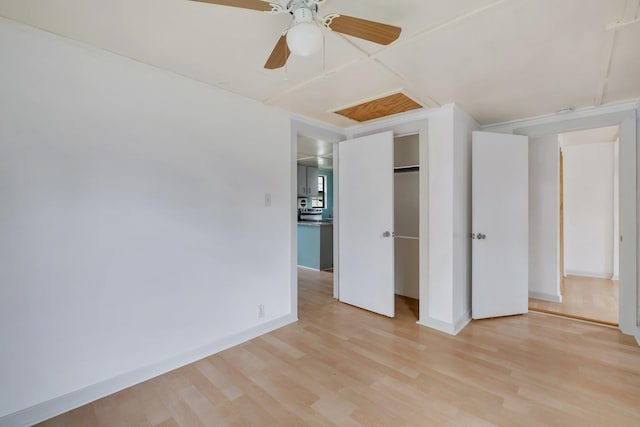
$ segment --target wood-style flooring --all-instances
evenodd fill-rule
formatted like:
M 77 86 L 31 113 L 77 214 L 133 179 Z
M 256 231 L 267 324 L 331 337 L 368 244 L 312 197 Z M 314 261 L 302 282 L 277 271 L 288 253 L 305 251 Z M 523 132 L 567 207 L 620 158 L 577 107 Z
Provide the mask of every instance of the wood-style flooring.
M 612 326 L 618 326 L 619 294 L 618 281 L 606 279 L 576 276 L 567 276 L 563 279 L 562 304 L 529 298 L 529 309 L 553 314 L 602 323 Z
M 332 426 L 640 426 L 640 348 L 633 339 L 611 328 L 538 314 L 474 321 L 457 336 L 450 336 L 416 324 L 417 307 L 414 301 L 400 298 L 395 319 L 386 318 L 332 300 L 331 274 L 299 269 L 299 322 L 94 402 L 44 423 L 49 426 Z

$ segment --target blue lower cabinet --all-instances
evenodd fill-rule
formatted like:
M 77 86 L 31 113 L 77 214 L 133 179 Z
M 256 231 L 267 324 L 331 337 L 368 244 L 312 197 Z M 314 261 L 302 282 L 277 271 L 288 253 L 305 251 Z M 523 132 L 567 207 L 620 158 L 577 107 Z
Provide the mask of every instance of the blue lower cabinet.
M 297 230 L 298 232 L 298 265 L 317 270 L 325 270 L 333 267 L 333 228 L 332 224 L 298 224 Z

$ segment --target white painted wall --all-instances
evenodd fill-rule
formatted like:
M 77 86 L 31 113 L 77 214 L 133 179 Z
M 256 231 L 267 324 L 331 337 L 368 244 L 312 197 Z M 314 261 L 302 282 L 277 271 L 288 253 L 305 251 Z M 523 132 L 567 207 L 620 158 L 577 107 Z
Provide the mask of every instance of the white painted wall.
M 472 232 L 472 152 L 471 148 L 472 132 L 481 129 L 476 121 L 464 111 L 456 107 L 454 111 L 454 129 L 453 142 L 454 167 L 453 182 L 454 196 L 452 213 L 453 217 L 453 306 L 452 322 L 457 330 L 470 319 L 471 311 L 471 249 L 472 249 L 470 236 Z
M 420 306 L 420 321 L 427 326 L 443 329 L 449 328 L 453 332 L 453 287 L 454 251 L 453 247 L 454 223 L 453 211 L 454 201 L 454 117 L 453 108 L 443 108 L 428 116 L 428 147 L 429 153 L 428 164 L 429 186 L 427 191 L 428 203 L 429 232 L 428 236 L 429 258 L 428 286 L 426 294 L 421 291 Z
M 529 139 L 529 296 L 550 301 L 561 301 L 560 291 L 559 246 L 559 147 L 557 134 L 550 136 L 534 137 Z
M 567 146 L 562 148 L 564 161 L 564 190 L 565 274 L 572 274 L 597 277 L 611 278 L 613 273 L 613 241 L 614 223 L 613 219 L 614 159 L 614 144 L 610 142 Z
M 613 267 L 612 280 L 619 280 L 620 250 L 620 211 L 619 209 L 620 205 L 619 164 L 619 138 L 614 142 L 613 177 L 614 182 L 613 185 L 613 234 L 612 238 L 613 258 Z
M 284 112 L 142 64 L 9 21 L 0 19 L 0 216 L 0 423 L 13 423 L 6 415 L 118 377 L 120 388 L 185 363 L 239 340 L 292 320 L 291 244 L 292 182 L 289 115 Z M 266 317 L 257 319 L 257 304 L 265 304 Z M 264 193 L 271 193 L 272 207 L 264 208 Z M 55 404 L 52 411 L 69 409 Z M 108 383 L 102 391 L 114 391 Z

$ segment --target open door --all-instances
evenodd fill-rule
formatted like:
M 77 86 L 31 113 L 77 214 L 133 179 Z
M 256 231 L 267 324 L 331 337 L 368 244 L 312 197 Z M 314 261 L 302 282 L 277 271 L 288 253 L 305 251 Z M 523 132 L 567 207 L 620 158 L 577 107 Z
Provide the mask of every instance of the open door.
M 473 132 L 472 160 L 473 166 L 472 177 L 473 183 L 472 212 L 472 318 L 477 319 L 526 313 L 528 309 L 528 138 L 524 136 L 481 132 Z
M 338 238 L 339 256 L 338 269 L 340 290 L 339 295 L 340 301 L 393 318 L 395 313 L 394 300 L 394 241 L 393 237 L 394 211 L 393 197 L 394 183 L 393 158 L 393 135 L 391 131 L 379 134 L 345 141 L 338 143 L 338 176 L 339 200 L 338 211 L 339 233 Z

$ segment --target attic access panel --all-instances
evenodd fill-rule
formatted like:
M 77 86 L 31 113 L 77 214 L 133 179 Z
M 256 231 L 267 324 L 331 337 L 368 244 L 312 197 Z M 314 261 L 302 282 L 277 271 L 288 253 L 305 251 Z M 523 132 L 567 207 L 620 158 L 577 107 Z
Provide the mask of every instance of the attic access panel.
M 421 108 L 423 107 L 402 93 L 395 94 L 380 98 L 340 110 L 334 112 L 335 113 L 359 122 L 363 122 L 393 115 Z

